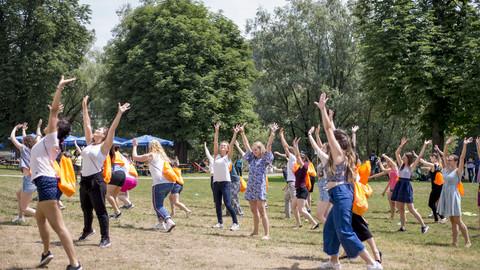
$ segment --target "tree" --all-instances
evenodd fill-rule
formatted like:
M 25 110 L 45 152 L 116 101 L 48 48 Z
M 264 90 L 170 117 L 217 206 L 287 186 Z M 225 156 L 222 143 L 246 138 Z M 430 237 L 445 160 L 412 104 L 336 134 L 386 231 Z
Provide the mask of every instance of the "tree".
M 0 109 L 0 134 L 6 134 L 15 123 L 26 121 L 35 124 L 39 117 L 46 117 L 48 113 L 47 105 L 49 101 L 61 74 L 67 75 L 78 67 L 82 62 L 94 35 L 86 29 L 85 25 L 89 23 L 90 15 L 90 9 L 85 5 L 80 5 L 77 0 L 59 1 L 50 0 L 40 1 L 14 0 L 10 1 L 0 1 L 0 62 L 0 101 L 2 105 Z
M 133 10 L 124 10 L 121 22 L 117 27 L 115 37 L 106 50 L 107 73 L 105 80 L 112 106 L 120 100 L 132 103 L 132 111 L 127 115 L 128 121 L 122 122 L 121 130 L 137 134 L 147 133 L 162 136 L 175 141 L 177 154 L 182 162 L 187 161 L 187 148 L 190 142 L 211 138 L 213 121 L 221 121 L 225 123 L 222 127 L 230 129 L 235 123 L 245 122 L 258 123 L 257 116 L 253 111 L 254 101 L 249 88 L 255 74 L 251 51 L 235 24 L 221 14 L 209 12 L 203 4 L 188 0 L 144 1 L 143 5 Z M 194 146 L 200 148 L 202 144 Z
M 362 63 L 366 66 L 362 71 L 364 87 L 375 99 L 387 113 L 394 115 L 407 115 L 418 119 L 419 126 L 424 136 L 433 139 L 434 144 L 443 145 L 445 132 L 450 131 L 462 136 L 477 129 L 480 123 L 480 118 L 472 112 L 480 110 L 480 106 L 474 97 L 479 93 L 479 52 L 480 38 L 479 34 L 480 20 L 479 13 L 472 1 L 410 1 L 406 0 L 396 1 L 391 0 L 383 1 L 359 0 L 356 6 L 355 14 L 358 19 L 358 30 Z

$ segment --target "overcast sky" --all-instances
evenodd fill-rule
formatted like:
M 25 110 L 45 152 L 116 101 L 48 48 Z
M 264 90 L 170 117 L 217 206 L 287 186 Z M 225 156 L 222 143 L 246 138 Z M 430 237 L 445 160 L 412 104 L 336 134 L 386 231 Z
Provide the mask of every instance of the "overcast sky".
M 129 4 L 134 7 L 139 5 L 139 0 L 80 0 L 81 4 L 89 4 L 92 11 L 91 25 L 87 27 L 95 30 L 96 39 L 94 47 L 101 48 L 107 44 L 107 43 L 112 37 L 111 29 L 119 22 L 116 12 L 120 7 L 126 4 Z M 246 20 L 254 18 L 258 7 L 261 7 L 271 12 L 276 6 L 283 6 L 287 4 L 286 0 L 203 0 L 204 4 L 211 10 L 214 11 L 223 10 L 223 14 L 234 21 L 239 27 L 243 34 L 245 31 Z

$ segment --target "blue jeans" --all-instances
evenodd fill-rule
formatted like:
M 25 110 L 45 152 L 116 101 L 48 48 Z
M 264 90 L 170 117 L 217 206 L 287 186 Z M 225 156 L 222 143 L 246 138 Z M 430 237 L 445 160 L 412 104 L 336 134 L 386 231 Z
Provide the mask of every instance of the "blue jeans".
M 167 210 L 164 206 L 164 200 L 172 189 L 174 184 L 172 183 L 165 183 L 163 184 L 159 184 L 152 186 L 152 198 L 153 206 L 158 218 L 161 219 L 165 220 L 169 218 L 170 218 L 170 216 Z
M 218 223 L 223 224 L 222 215 L 222 197 L 223 195 L 223 200 L 228 212 L 232 216 L 233 223 L 238 224 L 236 213 L 232 206 L 231 195 L 231 182 L 225 181 L 220 182 L 213 182 L 213 192 L 216 210 L 217 219 Z
M 328 216 L 325 224 L 323 233 L 324 243 L 324 252 L 330 256 L 339 254 L 340 243 L 350 259 L 356 257 L 364 248 L 364 246 L 352 229 L 352 215 L 353 193 L 353 187 L 349 184 L 343 184 L 330 189 L 329 191 L 330 201 L 333 205 L 333 206 Z

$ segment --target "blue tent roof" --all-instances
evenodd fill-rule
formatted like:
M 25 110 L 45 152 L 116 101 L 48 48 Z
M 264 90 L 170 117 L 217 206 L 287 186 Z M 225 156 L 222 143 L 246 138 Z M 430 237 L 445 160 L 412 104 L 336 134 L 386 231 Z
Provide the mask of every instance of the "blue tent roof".
M 80 146 L 85 146 L 87 145 L 86 142 L 84 135 L 83 137 L 76 137 L 77 144 Z M 125 140 L 126 142 L 126 139 L 118 137 L 114 137 L 114 142 L 113 140 L 114 145 L 120 145 L 120 147 Z M 74 142 L 73 140 L 71 146 L 74 146 Z M 73 136 L 68 136 L 71 137 L 75 137 Z M 70 146 L 68 143 L 67 146 Z M 66 140 L 65 141 L 66 143 Z
M 15 137 L 21 144 L 23 141 L 23 136 L 17 136 Z M 34 133 L 30 133 L 32 134 L 27 134 L 27 136 L 31 136 L 36 137 L 36 134 Z M 10 137 L 7 138 L 10 139 Z
M 148 146 L 148 145 L 152 140 L 156 140 L 159 141 L 162 146 L 166 146 L 173 147 L 175 142 L 159 138 L 149 135 L 144 135 L 136 138 L 139 146 Z M 128 140 L 124 142 L 123 141 L 122 146 L 128 147 L 132 147 L 132 140 Z

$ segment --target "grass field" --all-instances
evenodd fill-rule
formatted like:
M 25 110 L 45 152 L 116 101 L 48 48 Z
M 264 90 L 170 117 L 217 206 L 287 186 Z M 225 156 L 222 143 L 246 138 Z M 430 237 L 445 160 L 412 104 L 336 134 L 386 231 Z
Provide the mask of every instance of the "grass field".
M 180 212 L 175 219 L 178 227 L 170 234 L 151 229 L 157 221 L 151 205 L 151 179 L 141 178 L 139 185 L 130 195 L 136 207 L 130 210 L 124 210 L 122 217 L 117 221 L 111 221 L 110 226 L 112 246 L 106 249 L 97 248 L 101 236 L 97 233 L 88 241 L 77 244 L 76 249 L 79 258 L 85 269 L 315 269 L 328 257 L 322 252 L 322 230 L 310 231 L 306 225 L 300 230 L 293 230 L 294 220 L 283 219 L 283 183 L 278 179 L 271 179 L 269 189 L 269 215 L 271 226 L 271 241 L 248 237 L 252 228 L 251 214 L 243 197 L 241 202 L 246 214 L 241 220 L 241 231 L 215 230 L 210 228 L 216 221 L 210 188 L 209 180 L 189 180 L 188 176 L 181 200 L 195 212 L 188 219 Z M 429 213 L 427 202 L 430 187 L 429 183 L 414 183 L 415 205 L 430 226 L 430 231 L 423 236 L 420 232 L 420 225 L 415 222 L 413 216 L 408 215 L 407 232 L 397 232 L 398 215 L 394 221 L 388 219 L 388 203 L 381 194 L 386 182 L 373 182 L 374 196 L 369 200 L 370 208 L 366 216 L 379 248 L 384 253 L 384 269 L 478 269 L 478 257 L 480 253 L 480 232 L 478 228 L 478 216 L 463 216 L 474 245 L 469 249 L 451 247 L 451 224 L 434 224 L 432 219 L 426 218 Z M 1 176 L 0 181 L 0 255 L 0 269 L 18 269 L 33 268 L 39 260 L 42 246 L 34 218 L 29 218 L 26 225 L 15 225 L 10 222 L 16 213 L 15 191 L 20 187 L 21 177 Z M 83 218 L 77 193 L 71 198 L 62 198 L 67 207 L 63 212 L 66 225 L 76 240 L 83 228 Z M 49 269 L 64 269 L 68 261 L 56 235 L 51 231 L 52 248 L 55 258 L 49 265 Z M 462 202 L 462 212 L 478 213 L 476 201 L 477 185 L 465 184 L 466 193 Z M 365 269 L 363 262 L 358 259 L 344 262 L 343 269 Z M 19 175 L 15 170 L 0 170 L 0 175 Z M 231 218 L 225 217 L 224 225 L 230 226 Z M 95 218 L 93 227 L 99 232 L 98 223 Z M 317 189 L 312 198 L 318 198 Z M 463 239 L 459 237 L 459 244 L 463 244 Z

